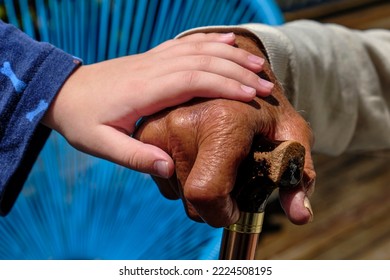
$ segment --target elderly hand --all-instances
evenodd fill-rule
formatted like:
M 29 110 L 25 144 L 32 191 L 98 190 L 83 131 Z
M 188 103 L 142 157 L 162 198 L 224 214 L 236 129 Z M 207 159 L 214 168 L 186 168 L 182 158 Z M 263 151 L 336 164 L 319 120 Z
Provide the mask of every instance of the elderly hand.
M 206 100 L 196 100 L 171 110 L 162 112 L 147 119 L 141 126 L 136 135 L 142 142 L 151 144 L 161 148 L 171 155 L 175 164 L 175 169 L 170 179 L 154 177 L 163 195 L 170 199 L 182 199 L 186 210 L 189 217 L 197 221 L 203 221 L 215 227 L 226 226 L 235 222 L 240 215 L 236 203 L 231 195 L 239 165 L 249 152 L 254 136 L 258 135 L 277 140 L 296 140 L 306 147 L 306 153 L 303 179 L 298 187 L 292 191 L 280 191 L 280 201 L 288 217 L 294 224 L 304 224 L 310 221 L 313 215 L 308 198 L 314 189 L 315 173 L 311 156 L 312 136 L 311 131 L 306 122 L 293 108 L 284 95 L 281 87 L 277 83 L 270 97 L 258 98 L 248 103 L 224 99 Z M 243 37 L 238 37 L 237 43 L 239 47 L 244 48 L 259 56 L 263 56 L 253 41 Z M 277 81 L 266 63 L 264 74 L 273 82 Z
M 130 136 L 134 131 L 136 121 L 141 117 L 150 115 L 165 108 L 189 101 L 194 97 L 215 98 L 227 98 L 247 102 L 252 100 L 256 95 L 267 96 L 271 93 L 272 84 L 258 77 L 255 73 L 261 71 L 264 60 L 244 50 L 237 51 L 234 46 L 236 36 L 232 33 L 226 34 L 196 34 L 183 38 L 168 41 L 145 53 L 123 57 L 81 67 L 70 76 L 52 103 L 42 120 L 44 124 L 60 132 L 73 146 L 82 151 L 111 161 L 132 169 L 161 176 L 167 176 L 173 166 L 172 158 L 161 149 L 140 142 Z

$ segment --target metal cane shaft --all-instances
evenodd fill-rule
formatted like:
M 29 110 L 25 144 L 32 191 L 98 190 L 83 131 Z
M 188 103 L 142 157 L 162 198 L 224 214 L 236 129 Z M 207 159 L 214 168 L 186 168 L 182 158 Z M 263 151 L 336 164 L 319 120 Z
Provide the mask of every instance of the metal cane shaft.
M 256 249 L 259 237 L 262 227 L 264 213 L 249 213 L 241 212 L 239 221 L 229 227 L 224 229 L 222 238 L 220 255 L 220 259 L 228 260 L 239 259 L 237 260 L 247 259 L 251 260 L 255 258 Z
M 262 227 L 265 207 L 269 197 L 274 190 L 279 187 L 285 189 L 295 187 L 301 179 L 303 174 L 303 170 L 305 149 L 302 145 L 295 141 L 277 142 L 272 142 L 256 139 L 253 144 L 251 153 L 243 163 L 239 170 L 233 194 L 238 204 L 240 211 L 240 217 L 237 222 L 224 229 L 221 244 L 219 259 L 226 260 L 254 260 L 259 237 Z

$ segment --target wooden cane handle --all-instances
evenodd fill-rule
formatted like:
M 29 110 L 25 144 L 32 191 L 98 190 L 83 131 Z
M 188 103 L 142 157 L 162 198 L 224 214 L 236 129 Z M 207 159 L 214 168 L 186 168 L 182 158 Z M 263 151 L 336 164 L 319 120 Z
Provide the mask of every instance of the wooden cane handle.
M 263 212 L 268 198 L 276 188 L 286 189 L 290 189 L 296 186 L 302 178 L 304 165 L 305 149 L 301 144 L 295 141 L 270 141 L 263 138 L 258 138 L 254 140 L 251 151 L 249 155 L 240 166 L 237 177 L 233 195 L 236 198 L 240 211 L 252 213 L 256 213 Z

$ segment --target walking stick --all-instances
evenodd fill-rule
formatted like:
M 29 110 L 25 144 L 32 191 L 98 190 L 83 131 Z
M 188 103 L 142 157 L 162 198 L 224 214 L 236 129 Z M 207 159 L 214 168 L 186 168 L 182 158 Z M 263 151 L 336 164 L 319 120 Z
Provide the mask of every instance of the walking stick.
M 236 223 L 224 228 L 220 251 L 219 259 L 224 260 L 254 260 L 259 236 L 261 231 L 265 208 L 269 197 L 276 188 L 287 189 L 295 187 L 302 178 L 303 172 L 305 149 L 301 144 L 295 141 L 276 142 L 272 142 L 261 139 L 255 139 L 252 149 L 249 155 L 240 167 L 237 178 L 233 194 L 237 201 L 240 212 L 240 218 Z

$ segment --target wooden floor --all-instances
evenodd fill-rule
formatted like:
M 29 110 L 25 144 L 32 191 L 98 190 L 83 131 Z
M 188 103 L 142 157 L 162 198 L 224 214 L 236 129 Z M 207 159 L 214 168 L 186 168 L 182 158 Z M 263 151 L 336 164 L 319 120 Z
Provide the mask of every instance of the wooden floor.
M 338 157 L 330 157 L 319 155 L 314 155 L 317 177 L 316 190 L 311 200 L 314 213 L 314 221 L 310 224 L 303 226 L 297 226 L 290 223 L 284 215 L 277 200 L 267 206 L 265 218 L 264 229 L 261 235 L 256 257 L 258 259 L 379 259 L 390 259 L 390 151 L 385 151 L 372 154 L 361 154 L 345 155 Z M 322 20 L 328 22 L 336 22 L 350 27 L 363 29 L 377 27 L 390 28 L 390 4 L 384 2 L 381 6 L 371 6 L 365 9 L 364 15 L 356 10 L 351 13 L 339 14 Z
M 315 159 L 317 174 L 316 190 L 311 200 L 314 213 L 314 222 L 304 226 L 296 226 L 287 221 L 277 201 L 269 205 L 266 214 L 266 219 L 257 254 L 257 259 L 390 259 L 390 152 L 384 152 L 373 155 L 345 155 L 336 158 L 316 155 Z

